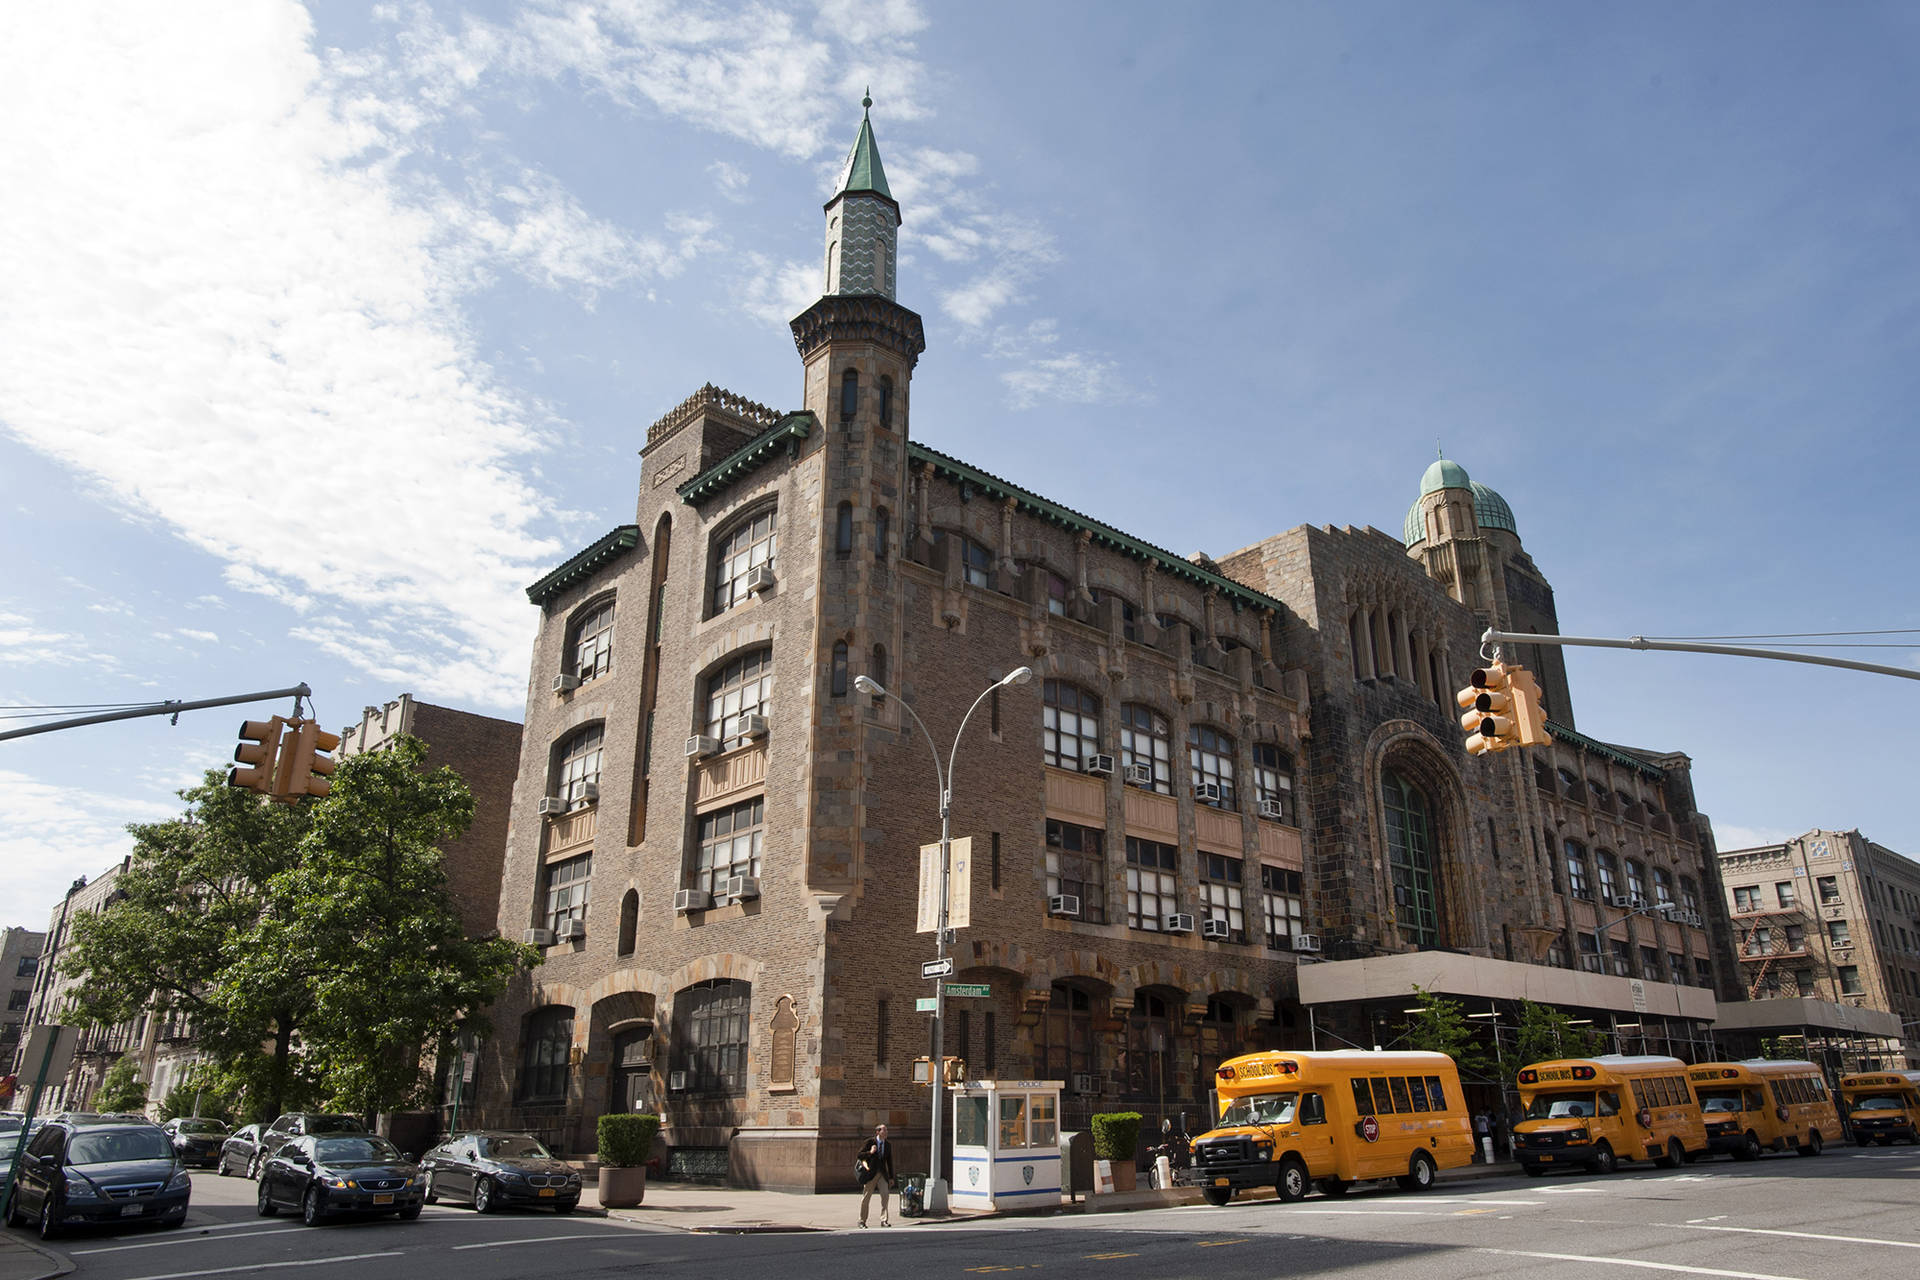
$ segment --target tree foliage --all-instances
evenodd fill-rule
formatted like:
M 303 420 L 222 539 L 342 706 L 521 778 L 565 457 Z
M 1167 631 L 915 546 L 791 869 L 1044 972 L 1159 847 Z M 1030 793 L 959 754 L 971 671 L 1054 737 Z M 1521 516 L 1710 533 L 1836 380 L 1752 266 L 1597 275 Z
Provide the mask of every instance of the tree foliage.
M 468 939 L 448 898 L 440 843 L 458 838 L 472 821 L 472 796 L 452 769 L 424 770 L 425 744 L 405 736 L 386 749 L 341 760 L 328 798 L 289 806 L 262 802 L 210 770 L 200 786 L 180 794 L 192 806 L 179 820 L 134 827 L 135 855 L 112 905 L 79 921 L 71 959 L 80 1018 L 110 1025 L 142 1012 L 191 1018 L 194 1045 L 209 1059 L 209 1082 L 246 1102 L 246 1113 L 262 1122 L 289 1108 L 322 1103 L 370 1116 L 418 1103 L 428 1083 L 420 1055 L 450 1039 L 456 1029 L 485 1030 L 480 1013 L 538 953 L 504 939 Z
M 123 1055 L 108 1068 L 92 1100 L 93 1109 L 104 1112 L 138 1112 L 145 1108 L 148 1097 L 146 1087 L 137 1077 L 137 1063 L 133 1055 Z
M 1518 1030 L 1515 1069 L 1529 1064 L 1563 1058 L 1581 1058 L 1594 1056 L 1605 1050 L 1606 1036 L 1587 1027 L 1574 1025 L 1569 1015 L 1554 1007 L 1524 1000 L 1521 1004 Z
M 1414 990 L 1419 1009 L 1408 1021 L 1404 1035 L 1406 1044 L 1413 1049 L 1444 1053 L 1453 1058 L 1462 1076 L 1474 1079 L 1489 1079 L 1494 1073 L 1494 1058 L 1480 1045 L 1477 1030 L 1466 1017 L 1460 1003 L 1435 994 L 1416 985 Z

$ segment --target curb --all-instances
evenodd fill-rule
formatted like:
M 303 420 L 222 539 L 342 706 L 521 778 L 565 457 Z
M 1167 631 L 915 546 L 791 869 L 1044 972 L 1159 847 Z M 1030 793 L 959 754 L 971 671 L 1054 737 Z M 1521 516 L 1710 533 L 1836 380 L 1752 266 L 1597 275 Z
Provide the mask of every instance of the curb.
M 13 1235 L 9 1231 L 6 1240 L 40 1256 L 51 1268 L 32 1275 L 22 1276 L 17 1280 L 50 1280 L 74 1272 L 76 1264 L 65 1255 L 46 1247 L 38 1242 Z

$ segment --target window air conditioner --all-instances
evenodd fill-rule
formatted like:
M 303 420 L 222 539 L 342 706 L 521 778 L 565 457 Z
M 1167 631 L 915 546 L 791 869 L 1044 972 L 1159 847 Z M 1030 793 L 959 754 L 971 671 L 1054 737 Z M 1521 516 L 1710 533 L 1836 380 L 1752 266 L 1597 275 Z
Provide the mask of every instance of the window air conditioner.
M 554 677 L 552 683 L 552 692 L 556 694 L 570 691 L 578 687 L 582 682 L 577 675 L 562 672 Z
M 748 571 L 745 584 L 747 590 L 757 592 L 773 589 L 776 581 L 772 564 L 763 564 L 752 568 Z
M 561 942 L 585 940 L 586 932 L 583 920 L 571 918 L 560 922 L 556 935 L 557 940 Z
M 1096 776 L 1110 776 L 1115 770 L 1115 761 L 1112 756 L 1103 754 L 1095 754 L 1086 757 L 1082 763 L 1082 768 L 1085 773 Z
M 1125 780 L 1128 784 L 1145 788 L 1150 788 L 1152 784 L 1152 770 L 1150 764 L 1135 762 L 1125 766 Z
M 689 758 L 704 758 L 718 754 L 721 748 L 719 740 L 705 735 L 696 735 L 688 738 L 685 743 L 684 755 Z
M 1322 949 L 1320 936 L 1302 933 L 1292 935 L 1292 949 L 1296 952 L 1318 952 Z
M 541 799 L 537 807 L 539 815 L 555 815 L 565 813 L 567 806 L 564 800 L 556 796 L 546 796 Z
M 544 947 L 552 945 L 554 940 L 553 932 L 544 928 L 529 928 L 523 932 L 523 942 L 528 945 Z
M 1634 900 L 1631 896 L 1622 894 L 1611 895 L 1608 901 L 1610 906 L 1617 909 L 1628 909 L 1634 906 Z
M 1081 911 L 1080 897 L 1074 895 L 1063 895 L 1051 895 L 1048 900 L 1048 910 L 1050 915 L 1079 918 Z
M 1193 933 L 1194 921 L 1192 915 L 1184 913 L 1168 914 L 1164 919 L 1164 930 L 1169 933 Z
M 1094 1081 L 1091 1073 L 1074 1073 L 1072 1079 L 1073 1091 L 1082 1094 L 1089 1094 L 1094 1092 Z
M 669 1091 L 684 1091 L 687 1086 L 687 1071 L 672 1071 L 669 1076 Z
M 1217 803 L 1221 801 L 1222 795 L 1219 784 L 1211 783 L 1197 783 L 1193 787 L 1194 797 L 1197 801 L 1208 803 Z
M 1210 918 L 1202 923 L 1202 934 L 1204 938 L 1223 941 L 1227 940 L 1231 934 L 1227 921 L 1215 918 Z
M 746 714 L 734 718 L 732 729 L 734 736 L 753 738 L 767 737 L 769 729 L 767 716 L 760 714 Z
M 585 782 L 578 787 L 577 800 L 580 804 L 587 804 L 596 803 L 599 798 L 599 788 L 596 782 Z
M 737 901 L 760 898 L 760 878 L 752 876 L 732 876 L 725 881 L 725 896 L 731 900 Z
M 1267 798 L 1259 801 L 1259 814 L 1261 818 L 1277 821 L 1283 820 L 1284 814 L 1282 803 L 1278 799 Z
M 1703 917 L 1698 911 L 1690 911 L 1688 914 L 1688 923 L 1694 927 L 1703 927 Z
M 1645 909 L 1651 905 L 1648 900 L 1643 897 L 1635 896 L 1631 900 L 1632 907 L 1636 909 Z
M 696 889 L 683 889 L 676 892 L 674 898 L 674 909 L 676 913 L 684 913 L 708 908 L 712 902 L 709 891 Z

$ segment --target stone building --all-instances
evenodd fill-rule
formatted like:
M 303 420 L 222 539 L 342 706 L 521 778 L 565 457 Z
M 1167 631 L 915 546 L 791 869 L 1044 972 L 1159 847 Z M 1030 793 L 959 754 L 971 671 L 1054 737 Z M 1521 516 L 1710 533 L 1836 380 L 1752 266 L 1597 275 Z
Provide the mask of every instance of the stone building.
M 926 1134 L 928 1093 L 910 1082 L 912 1059 L 932 1053 L 930 1020 L 913 1012 L 934 938 L 916 932 L 920 848 L 939 834 L 938 778 L 906 703 L 946 751 L 969 713 L 951 783 L 953 833 L 971 841 L 954 978 L 991 994 L 949 1002 L 946 1046 L 976 1076 L 1060 1079 L 1066 1129 L 1096 1110 L 1201 1111 L 1215 1063 L 1239 1051 L 1366 1036 L 1378 1001 L 1404 1007 L 1412 984 L 1502 999 L 1548 991 L 1605 1014 L 1645 1011 L 1654 1042 L 1689 1041 L 1711 1017 L 1726 936 L 1706 820 L 1693 812 L 1685 756 L 1630 752 L 1578 736 L 1556 652 L 1540 655 L 1559 728 L 1552 756 L 1583 788 L 1563 795 L 1518 757 L 1467 758 L 1452 703 L 1489 620 L 1552 627 L 1552 596 L 1513 528 L 1477 522 L 1478 495 L 1454 463 L 1432 469 L 1421 503 L 1447 519 L 1408 546 L 1375 530 L 1298 528 L 1226 558 L 1180 557 L 914 439 L 912 376 L 925 344 L 921 318 L 894 300 L 898 209 L 865 120 L 827 214 L 824 296 L 792 323 L 803 372 L 802 408 L 782 413 L 707 385 L 649 429 L 635 514 L 528 589 L 540 613 L 500 903 L 500 930 L 542 944 L 546 961 L 498 1005 L 478 1084 L 484 1122 L 531 1128 L 578 1152 L 606 1110 L 659 1109 L 672 1170 L 782 1188 L 848 1186 L 852 1150 L 877 1120 L 893 1125 L 909 1165 Z M 1564 882 L 1572 842 L 1616 859 L 1617 892 L 1641 902 L 1625 925 L 1594 917 L 1592 881 Z M 1626 952 L 1618 975 L 1579 966 L 1596 924 L 1595 966 Z M 1365 992 L 1313 1000 L 1308 974 Z M 1421 957 L 1469 963 L 1436 979 Z M 1023 666 L 1032 682 L 994 688 Z
M 1758 1002 L 1797 1000 L 1886 1013 L 1892 1020 L 1811 1028 L 1812 1036 L 1845 1057 L 1848 1068 L 1873 1069 L 1903 1057 L 1907 1066 L 1920 1066 L 1920 1040 L 1903 1033 L 1920 1026 L 1920 865 L 1858 833 L 1817 829 L 1780 844 L 1725 851 L 1718 856 L 1736 938 L 1740 976 L 1749 999 Z M 1776 1032 L 1802 1031 L 1793 1018 L 1773 1028 Z
M 52 911 L 37 962 L 26 1022 L 28 1026 L 61 1022 L 73 978 L 64 972 L 61 962 L 75 921 L 83 914 L 100 911 L 113 900 L 119 875 L 127 869 L 131 859 L 123 859 L 92 879 L 78 877 Z M 110 1064 L 129 1049 L 137 1047 L 148 1034 L 147 1018 L 143 1018 L 113 1027 L 89 1027 L 82 1034 L 66 1078 L 49 1089 L 41 1104 L 43 1109 L 74 1108 L 85 1104 Z M 20 1070 L 21 1045 L 13 1050 L 16 1071 Z
M 40 958 L 46 938 L 45 934 L 20 927 L 7 927 L 0 936 L 0 996 L 4 996 L 4 1012 L 0 1012 L 0 1075 L 12 1073 L 11 1064 L 25 1035 Z

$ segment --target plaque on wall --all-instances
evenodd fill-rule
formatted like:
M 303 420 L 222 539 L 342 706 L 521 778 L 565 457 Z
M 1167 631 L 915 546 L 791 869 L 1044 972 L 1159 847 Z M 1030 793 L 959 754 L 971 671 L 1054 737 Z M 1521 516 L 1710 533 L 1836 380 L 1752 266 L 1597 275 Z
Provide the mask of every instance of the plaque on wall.
M 771 1022 L 770 1055 L 768 1082 L 770 1089 L 791 1089 L 795 1087 L 798 1019 L 791 995 L 782 995 L 776 1002 L 775 1011 Z

